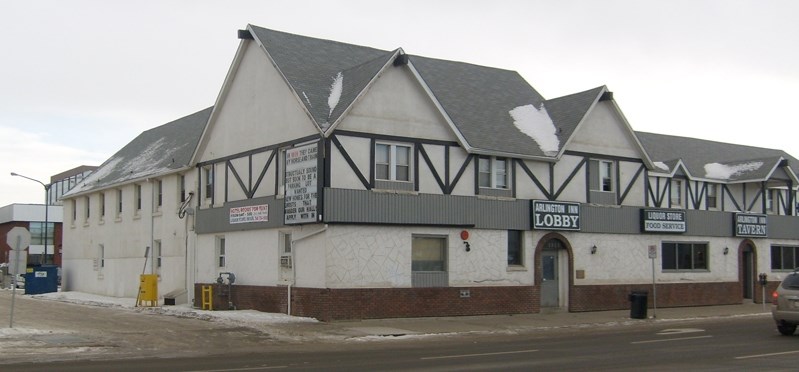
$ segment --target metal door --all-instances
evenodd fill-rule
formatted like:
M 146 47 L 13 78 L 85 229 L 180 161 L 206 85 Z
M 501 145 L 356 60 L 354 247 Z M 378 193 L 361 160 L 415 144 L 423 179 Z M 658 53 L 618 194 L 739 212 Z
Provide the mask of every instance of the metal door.
M 742 294 L 744 299 L 753 299 L 754 268 L 753 259 L 753 253 L 751 245 L 747 245 L 743 251 L 743 276 L 742 280 L 743 294 Z
M 559 290 L 560 292 L 559 278 L 558 251 L 554 250 L 544 250 L 542 253 L 542 279 L 543 279 L 541 287 L 541 307 L 548 308 L 555 307 L 559 307 Z

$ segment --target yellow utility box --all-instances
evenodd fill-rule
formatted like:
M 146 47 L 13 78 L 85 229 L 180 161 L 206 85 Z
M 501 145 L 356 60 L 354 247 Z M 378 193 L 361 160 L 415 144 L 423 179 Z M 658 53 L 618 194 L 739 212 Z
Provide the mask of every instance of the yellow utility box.
M 137 306 L 158 306 L 158 291 L 157 289 L 158 275 L 154 274 L 142 274 L 140 278 L 140 291 Z

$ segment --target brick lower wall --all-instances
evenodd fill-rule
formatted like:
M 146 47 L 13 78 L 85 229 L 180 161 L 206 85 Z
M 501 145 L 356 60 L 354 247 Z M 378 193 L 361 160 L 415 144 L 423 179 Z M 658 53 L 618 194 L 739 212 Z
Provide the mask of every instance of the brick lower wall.
M 538 313 L 540 309 L 540 287 L 526 286 L 499 286 L 495 287 L 398 288 L 356 288 L 352 289 L 292 288 L 291 305 L 291 315 L 311 317 L 324 321 L 352 319 L 485 315 Z M 657 284 L 657 307 L 670 307 L 738 304 L 742 302 L 740 284 L 736 282 L 721 282 L 717 283 L 691 283 Z M 286 313 L 288 304 L 287 287 L 283 286 L 268 287 L 262 286 L 232 285 L 230 297 L 227 285 L 209 284 L 213 290 L 212 303 L 213 310 L 227 310 L 231 302 L 236 309 L 248 309 L 276 313 Z M 652 286 L 646 284 L 608 285 L 571 286 L 569 312 L 581 312 L 630 309 L 629 294 L 634 291 L 647 291 L 649 307 L 653 305 Z M 202 284 L 196 284 L 194 307 L 202 308 Z M 461 290 L 468 290 L 468 297 L 461 297 Z
M 740 284 L 736 282 L 720 282 L 716 283 L 691 283 L 657 284 L 657 307 L 664 307 L 702 306 L 711 305 L 740 304 L 742 300 L 742 292 Z M 626 309 L 630 308 L 629 294 L 635 291 L 639 292 L 643 291 L 648 292 L 647 299 L 649 306 L 653 305 L 653 292 L 651 284 L 641 284 L 637 285 L 609 285 L 575 286 L 571 287 L 570 306 L 570 311 L 575 312 L 613 310 Z

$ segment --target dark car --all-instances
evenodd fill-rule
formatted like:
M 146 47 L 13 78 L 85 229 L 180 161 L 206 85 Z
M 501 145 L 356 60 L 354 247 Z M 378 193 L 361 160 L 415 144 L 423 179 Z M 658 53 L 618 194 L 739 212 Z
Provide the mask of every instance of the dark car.
M 793 335 L 799 323 L 799 272 L 795 271 L 792 273 L 788 274 L 773 293 L 772 298 L 772 314 L 778 330 L 782 335 Z

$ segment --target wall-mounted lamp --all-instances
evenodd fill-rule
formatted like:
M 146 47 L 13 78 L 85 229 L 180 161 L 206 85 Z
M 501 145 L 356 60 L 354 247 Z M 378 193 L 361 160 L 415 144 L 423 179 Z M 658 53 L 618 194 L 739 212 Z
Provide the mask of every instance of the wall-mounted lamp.
M 723 254 L 726 255 L 729 253 L 729 248 L 727 247 L 726 246 L 723 250 Z
M 597 249 L 597 246 L 595 245 L 593 245 L 590 250 L 590 251 L 592 255 L 596 253 Z

